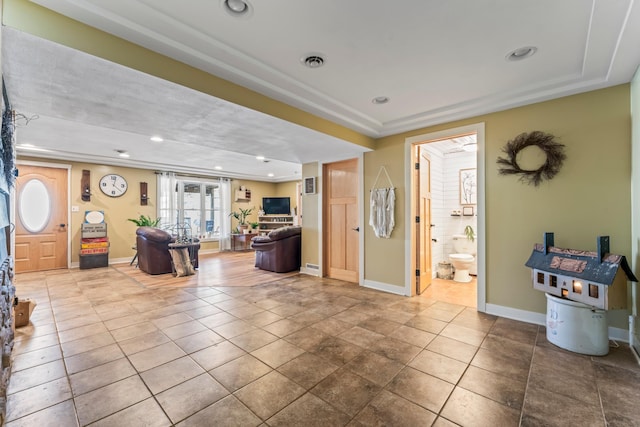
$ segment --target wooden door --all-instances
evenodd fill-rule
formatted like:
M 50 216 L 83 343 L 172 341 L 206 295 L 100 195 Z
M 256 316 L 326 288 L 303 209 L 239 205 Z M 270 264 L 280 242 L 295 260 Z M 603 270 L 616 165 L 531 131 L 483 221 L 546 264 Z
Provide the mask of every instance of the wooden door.
M 358 159 L 353 159 L 324 165 L 324 200 L 325 260 L 324 267 L 325 276 L 346 281 L 358 283 L 359 279 L 359 240 L 358 201 Z
M 431 230 L 431 198 L 430 175 L 430 160 L 427 153 L 421 146 L 416 146 L 419 167 L 416 171 L 417 175 L 416 180 L 417 209 L 416 216 L 420 219 L 416 226 L 417 237 L 416 242 L 416 268 L 419 273 L 416 278 L 416 293 L 420 294 L 432 283 Z
M 68 216 L 67 209 L 68 197 L 67 190 L 68 186 L 67 169 L 19 165 L 19 173 L 16 186 L 16 221 L 15 244 L 15 262 L 16 272 L 28 272 L 67 268 L 68 250 L 68 234 L 67 230 Z

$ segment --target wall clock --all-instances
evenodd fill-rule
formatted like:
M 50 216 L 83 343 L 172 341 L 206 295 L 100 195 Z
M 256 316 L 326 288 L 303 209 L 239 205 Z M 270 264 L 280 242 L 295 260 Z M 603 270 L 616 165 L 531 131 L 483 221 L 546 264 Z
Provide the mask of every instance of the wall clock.
M 123 195 L 127 190 L 128 186 L 127 182 L 123 176 L 116 174 L 110 174 L 102 177 L 99 183 L 99 187 L 102 192 L 108 196 L 113 197 L 119 197 Z

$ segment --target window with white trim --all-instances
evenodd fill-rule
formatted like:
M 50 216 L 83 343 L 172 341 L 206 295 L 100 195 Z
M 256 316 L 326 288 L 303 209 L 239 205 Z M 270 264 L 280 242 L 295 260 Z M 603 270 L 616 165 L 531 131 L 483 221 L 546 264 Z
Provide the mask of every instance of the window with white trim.
M 209 239 L 214 240 L 219 237 L 221 221 L 220 187 L 218 183 L 195 178 L 175 176 L 175 185 L 164 186 L 160 194 L 161 200 L 159 211 L 162 226 L 166 228 L 176 227 L 180 228 L 184 227 L 191 236 L 206 240 Z M 171 198 L 173 203 L 168 203 Z

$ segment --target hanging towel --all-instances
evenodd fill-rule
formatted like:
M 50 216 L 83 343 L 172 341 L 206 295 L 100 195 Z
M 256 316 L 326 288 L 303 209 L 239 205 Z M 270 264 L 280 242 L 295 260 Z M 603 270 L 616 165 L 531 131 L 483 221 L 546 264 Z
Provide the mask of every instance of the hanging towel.
M 373 229 L 376 237 L 381 238 L 389 238 L 394 227 L 395 223 L 394 217 L 395 195 L 395 188 L 378 188 L 371 190 L 370 201 L 370 217 L 369 224 Z

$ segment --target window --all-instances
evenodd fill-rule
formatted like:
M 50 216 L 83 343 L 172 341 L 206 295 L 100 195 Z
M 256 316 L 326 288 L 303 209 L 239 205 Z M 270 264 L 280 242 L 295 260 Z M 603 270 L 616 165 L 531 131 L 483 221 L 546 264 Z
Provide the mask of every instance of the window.
M 220 201 L 220 188 L 218 183 L 210 182 L 193 178 L 176 177 L 174 186 L 166 186 L 160 197 L 165 201 L 160 204 L 159 214 L 163 228 L 175 227 L 179 229 L 184 229 L 186 234 L 203 239 L 213 239 L 219 237 L 221 220 Z M 172 210 L 171 206 L 176 206 Z
M 557 287 L 557 276 L 553 275 L 550 275 L 550 286 L 553 287 Z
M 578 281 L 574 280 L 573 281 L 573 293 L 578 294 L 582 294 L 582 283 Z
M 537 275 L 537 283 L 540 284 L 544 285 L 545 283 L 545 274 L 541 272 L 538 272 Z

